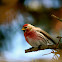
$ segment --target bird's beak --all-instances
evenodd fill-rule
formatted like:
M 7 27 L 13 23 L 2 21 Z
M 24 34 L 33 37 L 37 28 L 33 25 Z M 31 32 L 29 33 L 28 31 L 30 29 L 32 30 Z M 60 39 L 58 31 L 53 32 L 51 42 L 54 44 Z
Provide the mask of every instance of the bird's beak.
M 24 26 L 21 30 L 25 30 Z

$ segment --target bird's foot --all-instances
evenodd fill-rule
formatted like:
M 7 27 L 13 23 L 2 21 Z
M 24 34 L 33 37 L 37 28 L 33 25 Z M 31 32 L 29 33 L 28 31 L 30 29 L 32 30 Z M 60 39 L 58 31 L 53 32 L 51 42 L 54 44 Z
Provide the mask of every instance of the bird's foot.
M 40 50 L 42 45 L 39 45 L 38 48 L 38 50 Z

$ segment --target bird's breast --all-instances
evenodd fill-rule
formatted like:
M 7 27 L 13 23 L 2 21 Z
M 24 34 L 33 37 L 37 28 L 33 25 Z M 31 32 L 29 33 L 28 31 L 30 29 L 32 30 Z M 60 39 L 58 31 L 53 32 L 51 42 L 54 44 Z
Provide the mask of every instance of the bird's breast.
M 28 32 L 24 33 L 24 36 L 27 37 L 34 39 L 37 37 L 37 33 L 34 31 L 30 31 L 32 32 Z

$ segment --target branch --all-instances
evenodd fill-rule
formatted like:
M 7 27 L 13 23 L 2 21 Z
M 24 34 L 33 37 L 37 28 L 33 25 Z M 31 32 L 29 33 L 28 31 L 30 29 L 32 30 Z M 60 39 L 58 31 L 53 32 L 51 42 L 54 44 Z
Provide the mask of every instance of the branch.
M 52 14 L 51 16 L 55 18 L 60 21 L 62 21 L 62 19 L 61 19 L 58 17 Z
M 26 53 L 34 51 L 42 50 L 46 49 L 58 49 L 58 47 L 56 48 L 56 45 L 47 45 L 49 46 L 41 47 L 39 50 L 37 47 L 30 49 L 25 50 L 25 54 Z

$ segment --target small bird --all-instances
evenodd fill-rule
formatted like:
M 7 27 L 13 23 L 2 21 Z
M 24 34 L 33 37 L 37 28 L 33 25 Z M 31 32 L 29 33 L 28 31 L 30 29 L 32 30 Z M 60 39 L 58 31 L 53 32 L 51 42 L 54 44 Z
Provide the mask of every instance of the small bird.
M 56 43 L 51 37 L 48 33 L 41 29 L 30 24 L 24 24 L 22 29 L 24 32 L 24 34 L 26 41 L 33 47 L 31 48 L 36 47 L 40 48 L 40 46 L 44 46 L 51 45 L 57 44 Z

